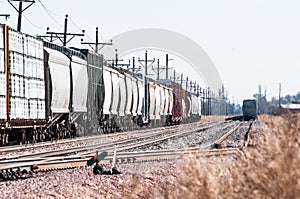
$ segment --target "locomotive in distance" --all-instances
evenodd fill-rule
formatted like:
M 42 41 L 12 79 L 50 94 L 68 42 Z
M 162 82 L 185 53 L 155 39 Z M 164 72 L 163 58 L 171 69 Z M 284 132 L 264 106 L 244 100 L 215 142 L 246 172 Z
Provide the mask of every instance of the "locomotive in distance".
M 245 99 L 247 100 L 243 100 L 242 110 L 243 114 L 243 119 L 246 121 L 250 121 L 248 120 L 254 119 L 254 121 L 257 117 L 257 107 L 256 100 L 252 99 Z

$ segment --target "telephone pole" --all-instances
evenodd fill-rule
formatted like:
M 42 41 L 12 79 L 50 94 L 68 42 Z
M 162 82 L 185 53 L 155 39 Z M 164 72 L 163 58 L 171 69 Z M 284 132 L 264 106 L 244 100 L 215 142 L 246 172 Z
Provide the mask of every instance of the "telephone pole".
M 169 61 L 168 54 L 166 54 L 166 81 L 168 78 L 168 63 Z
M 123 59 L 119 59 L 118 52 L 117 48 L 116 50 L 115 48 L 115 55 L 113 59 L 107 60 L 106 61 L 111 63 L 111 66 L 114 67 L 127 67 L 127 69 L 132 69 L 128 67 L 130 67 L 130 59 L 128 60 L 128 64 L 126 63 L 119 63 L 124 61 Z
M 188 82 L 189 78 L 187 76 L 186 81 L 186 90 L 188 90 Z
M 65 45 L 70 42 L 74 37 L 78 36 L 83 37 L 84 35 L 85 30 L 82 30 L 82 33 L 69 33 L 67 32 L 68 20 L 68 15 L 66 15 L 65 18 L 64 28 L 64 32 L 63 33 L 57 32 L 49 32 L 49 27 L 47 27 L 47 31 L 46 34 L 49 34 L 52 39 L 54 35 L 55 38 L 58 38 L 63 44 L 63 46 L 67 46 Z M 71 36 L 72 37 L 68 40 L 67 41 L 67 36 Z
M 132 61 L 133 65 L 132 71 L 134 74 L 135 70 L 135 57 L 133 57 L 133 63 Z
M 145 68 L 144 78 L 143 79 L 143 83 L 145 86 L 148 85 L 148 77 L 147 79 L 148 73 L 148 62 L 150 62 L 150 64 L 149 66 L 150 68 L 155 61 L 154 57 L 152 60 L 148 60 L 148 52 L 146 49 L 145 56 L 145 60 L 140 60 L 142 59 L 138 58 L 138 62 Z M 144 95 L 145 97 L 143 101 L 144 111 L 143 116 L 143 120 L 144 122 L 148 122 L 149 120 L 149 107 L 148 102 L 149 96 L 148 89 L 145 89 L 145 93 Z M 144 63 L 144 64 L 142 63 L 143 61 Z
M 169 59 L 169 55 L 167 53 L 166 56 L 166 69 L 165 67 L 166 71 L 166 81 L 168 79 L 169 73 L 169 69 L 172 69 L 170 68 L 169 67 L 169 61 L 174 60 L 175 59 Z
M 11 16 L 8 14 L 0 14 L 0 17 L 5 17 L 5 21 L 6 20 Z
M 176 71 L 174 69 L 173 73 L 173 77 L 170 77 L 171 80 L 173 78 L 174 83 L 176 80 Z
M 279 108 L 281 105 L 281 83 L 279 83 Z
M 152 66 L 152 70 L 157 74 L 157 80 L 161 79 L 160 78 L 160 71 L 163 70 L 164 70 L 164 68 L 160 68 L 160 62 L 158 58 L 157 63 L 157 68 L 153 68 Z M 157 70 L 157 72 L 154 71 Z
M 20 33 L 21 29 L 22 13 L 34 3 L 36 2 L 33 0 L 8 0 L 8 1 L 12 6 L 18 13 L 18 20 L 17 31 L 19 31 Z M 18 8 L 11 2 L 19 2 L 19 6 Z M 25 3 L 29 3 L 29 5 L 27 5 L 23 10 L 23 2 Z
M 183 73 L 181 73 L 181 77 L 180 81 L 181 83 L 181 87 L 183 84 Z
M 148 74 L 148 62 L 150 62 L 149 68 L 151 65 L 152 67 L 152 65 L 155 61 L 154 57 L 153 60 L 148 60 L 148 52 L 146 49 L 145 56 L 145 60 L 138 59 L 139 63 L 145 68 L 145 76 L 149 75 Z M 146 63 L 144 64 L 140 63 L 142 62 Z
M 95 42 L 81 42 L 81 44 L 86 44 L 90 46 L 95 52 L 95 53 L 99 53 L 97 52 L 102 49 L 105 45 L 112 45 L 112 40 L 110 40 L 110 43 L 99 43 L 99 38 L 98 40 L 99 36 L 99 31 L 97 26 L 96 29 L 96 40 Z M 101 45 L 103 46 L 99 49 L 98 46 Z M 95 47 L 92 46 L 95 45 Z M 83 39 L 81 40 L 83 41 Z
M 166 54 L 166 66 L 161 66 L 160 63 L 159 58 L 157 62 L 158 64 L 157 63 L 157 68 L 153 68 L 152 66 L 152 70 L 154 71 L 157 70 L 156 75 L 157 73 L 157 80 L 161 79 L 160 78 L 160 75 L 161 71 L 166 70 L 166 80 L 167 80 L 169 75 L 168 74 L 170 68 L 169 67 L 169 63 L 168 65 L 169 60 L 173 60 L 174 59 L 169 59 L 168 56 L 168 54 Z
M 158 69 L 157 74 L 157 80 L 159 80 L 160 69 L 159 66 L 160 68 L 159 64 L 159 60 L 158 58 L 157 65 L 157 71 Z

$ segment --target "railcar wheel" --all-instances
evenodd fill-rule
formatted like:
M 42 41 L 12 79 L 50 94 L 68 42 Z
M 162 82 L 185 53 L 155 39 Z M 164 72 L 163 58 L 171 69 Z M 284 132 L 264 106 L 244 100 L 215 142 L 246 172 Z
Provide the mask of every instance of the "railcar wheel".
M 8 143 L 8 138 L 9 134 L 7 133 L 3 134 L 5 135 L 4 140 L 4 144 L 7 145 Z
M 26 140 L 26 132 L 23 128 L 22 133 L 22 137 L 21 144 L 25 144 Z

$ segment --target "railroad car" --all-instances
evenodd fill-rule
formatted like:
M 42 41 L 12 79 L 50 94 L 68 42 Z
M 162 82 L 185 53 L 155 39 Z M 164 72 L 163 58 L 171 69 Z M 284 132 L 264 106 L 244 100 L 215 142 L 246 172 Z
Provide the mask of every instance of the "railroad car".
M 172 124 L 180 124 L 183 118 L 184 107 L 183 106 L 184 103 L 182 103 L 183 99 L 182 100 L 183 94 L 183 90 L 180 84 L 175 82 L 172 82 L 173 92 L 173 103 L 172 120 Z
M 16 144 L 40 141 L 47 139 L 89 135 L 101 132 L 106 133 L 150 127 L 173 125 L 197 121 L 199 117 L 199 99 L 197 95 L 183 89 L 181 85 L 170 80 L 154 80 L 141 74 L 136 74 L 122 68 L 110 66 L 105 62 L 103 56 L 85 49 L 69 48 L 56 45 L 16 31 L 1 23 L 0 31 L 0 145 L 5 145 L 10 141 Z
M 146 81 L 148 82 L 146 88 L 146 96 L 150 97 L 148 98 L 144 98 L 146 99 L 145 104 L 147 105 L 145 111 L 145 119 L 144 121 L 149 124 L 153 127 L 161 126 L 165 126 L 170 124 L 170 115 L 172 115 L 173 105 L 173 98 L 172 89 L 169 85 L 165 84 L 161 81 L 157 81 L 152 79 L 147 78 Z M 147 111 L 149 114 L 149 116 L 147 116 Z
M 198 114 L 202 111 L 200 111 L 200 106 L 199 99 L 197 95 L 193 93 L 190 93 L 191 97 L 191 122 L 195 122 L 199 120 L 200 115 Z
M 257 117 L 257 109 L 256 100 L 249 99 L 247 100 L 243 100 L 242 110 L 243 112 L 243 118 L 245 121 L 249 121 L 251 119 L 256 119 Z
M 104 66 L 104 71 L 103 75 L 104 83 L 104 92 L 103 113 L 103 117 L 101 121 L 103 129 L 105 133 L 136 128 L 142 121 L 142 111 L 144 95 L 145 93 L 142 79 L 141 79 L 128 71 L 123 70 L 125 69 Z
M 168 86 L 171 90 L 169 93 L 169 102 L 170 100 L 169 114 L 167 118 L 167 124 L 172 125 L 176 125 L 181 123 L 183 118 L 183 102 L 182 104 L 183 98 L 183 91 L 182 87 L 179 83 L 169 80 L 160 80 L 164 85 Z
M 22 138 L 25 138 L 26 134 L 39 131 L 41 126 L 45 124 L 46 120 L 45 113 L 46 111 L 45 106 L 46 100 L 43 55 L 43 42 L 29 35 L 20 33 L 11 29 L 7 25 L 0 24 L 0 74 L 2 81 L 0 98 L 1 104 L 0 110 L 1 114 L 0 119 L 0 125 L 1 143 L 4 144 L 8 142 L 10 138 L 17 141 L 21 141 Z
M 85 55 L 87 59 L 88 84 L 87 110 L 87 116 L 83 119 L 85 119 L 90 122 L 89 123 L 90 128 L 88 132 L 88 133 L 92 133 L 94 134 L 100 130 L 99 127 L 99 118 L 103 118 L 103 114 L 104 92 L 103 70 L 104 66 L 103 61 L 103 56 L 99 54 L 97 54 L 86 49 L 74 49 L 78 51 L 79 51 Z

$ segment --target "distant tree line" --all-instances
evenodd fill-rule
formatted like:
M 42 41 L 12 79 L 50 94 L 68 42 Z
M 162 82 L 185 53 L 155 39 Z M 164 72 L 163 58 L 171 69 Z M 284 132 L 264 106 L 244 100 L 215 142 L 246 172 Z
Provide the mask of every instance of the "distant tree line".
M 280 98 L 280 103 L 283 104 L 300 104 L 300 92 L 299 92 L 295 95 L 291 95 L 289 94 L 285 96 Z M 269 105 L 273 105 L 274 106 L 279 105 L 279 98 L 273 97 L 272 96 L 271 102 L 270 100 Z
M 253 95 L 253 97 L 257 100 L 258 114 L 272 113 L 272 111 L 278 107 L 283 104 L 300 104 L 300 92 L 294 95 L 289 94 L 285 96 L 280 97 L 280 100 L 279 97 L 272 97 L 271 101 L 267 101 L 266 94 L 266 89 L 264 94 L 262 94 L 261 89 L 261 85 L 259 85 L 259 89 L 258 93 Z
M 200 92 L 199 95 L 201 99 L 201 115 L 233 115 L 242 114 L 242 108 L 240 104 L 233 101 L 229 101 L 223 85 L 218 94 L 215 94 L 209 90 Z M 254 99 L 256 99 L 257 103 L 257 114 L 265 114 L 272 113 L 272 110 L 274 110 L 274 107 L 279 107 L 279 104 L 300 104 L 300 92 L 294 95 L 289 94 L 285 96 L 279 97 L 281 98 L 272 97 L 271 101 L 267 101 L 267 91 L 265 90 L 263 94 L 262 90 L 261 85 L 259 85 L 258 93 L 253 95 Z

